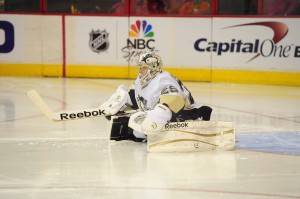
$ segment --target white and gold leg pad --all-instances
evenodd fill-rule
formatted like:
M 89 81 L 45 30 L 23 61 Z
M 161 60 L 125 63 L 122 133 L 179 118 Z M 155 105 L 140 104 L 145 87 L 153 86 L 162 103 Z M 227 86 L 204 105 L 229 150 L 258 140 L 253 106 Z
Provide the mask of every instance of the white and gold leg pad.
M 168 123 L 163 131 L 159 133 L 154 133 L 148 134 L 147 148 L 149 152 L 184 152 L 201 151 L 224 150 L 232 150 L 235 145 L 235 128 L 233 122 L 209 121 L 202 121 L 198 121 L 182 122 L 178 122 Z

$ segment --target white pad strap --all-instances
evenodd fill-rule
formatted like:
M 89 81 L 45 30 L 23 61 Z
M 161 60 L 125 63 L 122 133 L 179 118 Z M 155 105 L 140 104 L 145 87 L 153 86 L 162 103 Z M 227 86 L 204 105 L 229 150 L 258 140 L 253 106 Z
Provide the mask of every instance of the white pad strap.
M 121 84 L 123 85 L 120 85 L 115 93 L 107 100 L 102 104 L 101 104 L 99 108 L 102 110 L 104 110 L 105 114 L 109 115 L 113 115 L 115 114 L 122 109 L 123 106 L 127 103 L 131 105 L 132 105 L 130 98 L 125 85 Z

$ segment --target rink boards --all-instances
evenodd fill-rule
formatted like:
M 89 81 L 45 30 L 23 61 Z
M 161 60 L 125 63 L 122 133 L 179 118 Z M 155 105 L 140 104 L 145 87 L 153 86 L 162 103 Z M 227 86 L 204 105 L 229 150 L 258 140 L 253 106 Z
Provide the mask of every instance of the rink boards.
M 299 18 L 233 18 L 207 17 L 203 18 L 139 17 L 87 16 L 33 15 L 1 14 L 0 25 L 0 76 L 34 76 L 120 78 L 136 78 L 136 62 L 139 55 L 144 52 L 152 50 L 157 51 L 162 56 L 165 69 L 171 72 L 181 80 L 192 81 L 223 82 L 253 83 L 287 85 L 300 85 L 300 43 L 296 36 L 300 34 L 298 26 Z

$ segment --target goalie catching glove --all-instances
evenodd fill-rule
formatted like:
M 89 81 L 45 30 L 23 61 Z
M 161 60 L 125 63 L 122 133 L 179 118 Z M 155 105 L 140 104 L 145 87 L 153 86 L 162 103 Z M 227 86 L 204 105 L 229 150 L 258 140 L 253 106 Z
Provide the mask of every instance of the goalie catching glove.
M 166 106 L 162 104 L 157 104 L 154 108 L 154 109 L 149 111 L 143 112 L 138 112 L 134 114 L 130 117 L 128 126 L 136 131 L 146 134 L 146 135 L 150 133 L 157 133 L 161 132 L 164 128 L 165 124 L 166 124 L 170 121 L 172 117 L 172 113 L 170 109 Z
M 105 114 L 110 115 L 115 115 L 117 112 L 122 111 L 126 108 L 126 104 L 133 106 L 129 95 L 127 91 L 126 86 L 122 84 L 123 85 L 120 85 L 115 93 L 107 100 L 102 104 L 98 107 L 102 110 L 104 110 Z

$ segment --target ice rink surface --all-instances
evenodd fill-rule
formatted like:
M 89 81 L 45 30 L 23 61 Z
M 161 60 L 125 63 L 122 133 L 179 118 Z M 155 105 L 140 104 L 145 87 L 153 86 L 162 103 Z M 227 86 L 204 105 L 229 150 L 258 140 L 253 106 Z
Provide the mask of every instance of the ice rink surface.
M 285 198 L 289 199 L 300 198 L 300 87 L 237 84 L 227 83 L 206 83 L 184 82 L 197 101 L 213 108 L 212 120 L 231 121 L 236 123 L 237 141 L 234 151 L 216 151 L 185 153 L 147 153 L 146 144 L 126 141 L 112 143 L 108 142 L 110 123 L 103 117 L 65 122 L 52 122 L 47 120 L 28 98 L 25 94 L 31 89 L 36 89 L 54 111 L 71 110 L 97 107 L 114 92 L 118 85 L 122 83 L 129 87 L 133 80 L 88 79 L 66 78 L 24 78 L 0 77 L 0 199 L 7 199 L 80 199 L 108 198 L 153 199 L 190 199 L 194 198 L 209 199 L 219 198 L 226 199 L 254 199 Z

